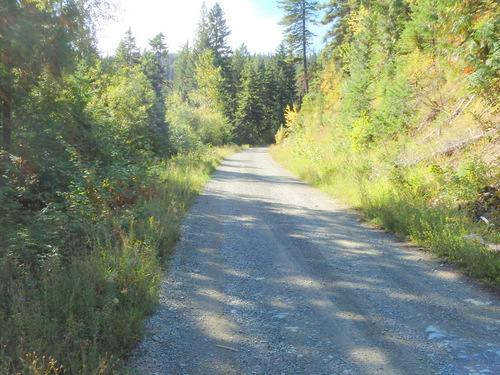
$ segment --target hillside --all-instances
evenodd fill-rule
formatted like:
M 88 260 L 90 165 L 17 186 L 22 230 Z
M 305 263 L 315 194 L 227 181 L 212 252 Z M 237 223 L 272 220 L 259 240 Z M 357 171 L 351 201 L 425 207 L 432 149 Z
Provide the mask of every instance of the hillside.
M 299 112 L 291 108 L 287 114 L 287 124 L 277 134 L 278 147 L 273 150 L 276 157 L 302 177 L 363 210 L 372 221 L 434 250 L 440 257 L 462 265 L 467 272 L 497 284 L 500 280 L 499 234 L 500 214 L 500 108 L 498 101 L 500 90 L 500 6 L 495 1 L 424 1 L 331 2 L 327 7 L 328 14 L 334 21 L 332 44 L 323 53 L 316 68 L 316 79 L 310 92 L 305 98 Z

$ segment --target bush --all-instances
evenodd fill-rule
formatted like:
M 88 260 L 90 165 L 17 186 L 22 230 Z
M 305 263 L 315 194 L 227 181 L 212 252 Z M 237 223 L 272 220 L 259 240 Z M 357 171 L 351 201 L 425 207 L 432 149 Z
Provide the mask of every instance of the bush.
M 65 373 L 78 374 L 116 374 L 121 365 L 122 359 L 141 336 L 143 318 L 154 309 L 161 275 L 161 267 L 168 258 L 179 235 L 180 219 L 221 159 L 221 152 L 208 148 L 186 155 L 180 155 L 170 160 L 158 161 L 144 172 L 144 179 L 139 183 L 132 175 L 133 168 L 118 169 L 104 180 L 95 170 L 86 174 L 67 196 L 68 207 L 48 205 L 34 216 L 33 220 L 13 220 L 19 208 L 6 189 L 1 190 L 0 199 L 9 204 L 0 208 L 9 212 L 8 220 L 2 218 L 10 233 L 17 233 L 14 222 L 23 227 L 27 236 L 18 235 L 0 254 L 0 369 L 0 373 L 19 373 L 36 375 Z M 29 239 L 24 251 L 32 251 L 34 262 L 29 262 L 19 255 L 23 239 Z

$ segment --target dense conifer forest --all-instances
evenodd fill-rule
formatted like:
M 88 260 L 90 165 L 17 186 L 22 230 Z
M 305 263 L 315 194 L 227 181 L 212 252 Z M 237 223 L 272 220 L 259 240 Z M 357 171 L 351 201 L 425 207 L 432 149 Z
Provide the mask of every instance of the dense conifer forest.
M 254 55 L 243 45 L 233 51 L 227 44 L 230 31 L 220 5 L 201 9 L 196 36 L 179 51 L 169 51 L 167 35 L 152 35 L 148 49 L 138 49 L 132 30 L 127 31 L 113 56 L 103 57 L 97 53 L 95 33 L 98 20 L 106 16 L 107 4 L 100 0 L 4 0 L 0 6 L 0 373 L 46 374 L 59 373 L 77 374 L 116 373 L 141 333 L 144 316 L 153 310 L 162 268 L 177 237 L 180 217 L 222 157 L 231 151 L 213 146 L 277 143 L 271 153 L 304 178 L 363 210 L 374 222 L 437 251 L 442 258 L 462 265 L 465 271 L 491 283 L 499 284 L 500 166 L 500 6 L 496 0 L 403 0 L 281 1 L 286 38 L 272 55 Z M 317 56 L 308 51 L 311 34 L 307 25 L 322 21 L 328 28 L 326 48 Z

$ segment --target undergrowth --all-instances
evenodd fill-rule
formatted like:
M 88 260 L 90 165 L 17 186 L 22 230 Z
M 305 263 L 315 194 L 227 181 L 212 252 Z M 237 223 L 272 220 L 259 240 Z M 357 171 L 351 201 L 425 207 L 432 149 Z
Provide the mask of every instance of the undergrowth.
M 102 211 L 89 213 L 89 219 L 82 213 L 76 223 L 69 217 L 44 221 L 49 232 L 56 226 L 65 224 L 65 230 L 75 230 L 70 241 L 46 242 L 49 249 L 35 267 L 13 256 L 11 252 L 4 250 L 0 265 L 0 374 L 114 374 L 121 368 L 124 357 L 141 336 L 143 319 L 154 310 L 162 268 L 170 254 L 179 235 L 180 219 L 223 157 L 228 156 L 234 149 L 221 149 L 210 149 L 154 163 L 141 183 L 144 188 L 125 196 L 125 191 L 117 195 L 121 205 L 109 211 L 109 205 L 103 205 Z M 17 242 L 10 242 L 9 248 L 14 248 Z M 29 232 L 34 228 L 24 227 Z
M 304 141 L 296 134 L 281 144 L 271 148 L 271 156 L 304 180 L 358 209 L 373 223 L 431 250 L 439 257 L 458 265 L 468 274 L 500 287 L 500 254 L 488 247 L 495 247 L 500 244 L 499 213 L 494 208 L 484 209 L 484 197 L 488 196 L 497 206 L 500 199 L 500 191 L 493 187 L 498 180 L 498 170 L 471 155 L 463 154 L 451 160 L 433 159 L 406 166 L 398 163 L 401 152 L 401 142 L 392 141 L 383 147 L 354 154 L 333 147 L 323 138 L 319 139 L 311 133 L 309 137 L 316 140 L 317 155 L 306 154 L 300 146 Z

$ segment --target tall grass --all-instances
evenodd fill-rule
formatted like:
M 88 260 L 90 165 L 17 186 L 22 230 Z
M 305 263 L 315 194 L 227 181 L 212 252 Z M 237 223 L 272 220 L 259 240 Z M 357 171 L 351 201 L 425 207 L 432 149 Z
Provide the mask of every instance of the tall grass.
M 486 281 L 494 285 L 500 286 L 500 256 L 467 236 L 474 234 L 491 243 L 500 244 L 500 234 L 497 226 L 488 224 L 474 217 L 467 208 L 480 190 L 488 181 L 487 175 L 479 162 L 473 163 L 466 161 L 443 177 L 442 169 L 432 173 L 436 166 L 423 163 L 406 168 L 398 166 L 391 165 L 387 156 L 381 157 L 380 152 L 366 152 L 346 161 L 348 157 L 345 153 L 324 148 L 320 158 L 309 158 L 296 152 L 291 141 L 271 148 L 271 155 L 279 162 L 306 181 L 361 211 L 371 222 L 433 251 L 437 256 L 459 265 L 467 274 Z
M 220 161 L 234 149 L 216 149 L 176 157 L 151 166 L 149 173 L 155 183 L 153 188 L 134 205 L 113 214 L 98 223 L 76 244 L 77 248 L 61 253 L 72 253 L 72 257 L 49 256 L 42 262 L 43 267 L 35 271 L 26 269 L 12 270 L 12 278 L 0 280 L 0 374 L 114 374 L 121 367 L 123 358 L 141 336 L 143 319 L 154 310 L 162 269 L 179 235 L 179 226 L 181 218 Z M 2 269 L 8 269 L 9 258 L 2 260 Z

